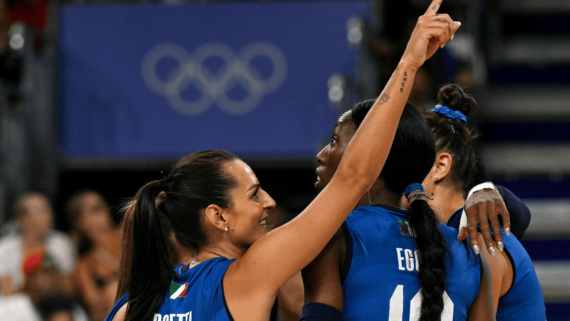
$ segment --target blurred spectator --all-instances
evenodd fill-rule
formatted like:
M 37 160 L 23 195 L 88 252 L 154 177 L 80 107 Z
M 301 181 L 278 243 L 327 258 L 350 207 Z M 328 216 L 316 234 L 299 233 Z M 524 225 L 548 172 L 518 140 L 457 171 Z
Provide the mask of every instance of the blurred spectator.
M 76 304 L 62 297 L 66 292 L 65 280 L 66 276 L 62 274 L 56 259 L 42 249 L 35 249 L 27 252 L 22 263 L 22 269 L 25 276 L 25 291 L 8 297 L 0 298 L 0 320 L 26 321 L 55 320 L 65 320 L 64 313 L 54 313 L 67 311 L 71 315 L 71 319 L 67 320 L 80 321 L 87 321 L 87 316 L 84 310 Z M 63 307 L 61 303 L 62 300 L 66 302 Z
M 17 200 L 14 209 L 14 215 L 19 227 L 19 233 L 13 233 L 0 241 L 0 285 L 1 291 L 4 296 L 15 294 L 23 289 L 25 279 L 22 270 L 23 259 L 26 253 L 42 250 L 50 254 L 58 268 L 66 276 L 73 271 L 75 260 L 75 251 L 69 239 L 65 234 L 52 230 L 53 220 L 53 211 L 47 198 L 39 193 L 30 193 L 22 196 Z M 68 284 L 65 280 L 64 285 Z
M 74 276 L 75 289 L 83 306 L 88 310 L 90 316 L 93 321 L 103 320 L 113 304 L 117 289 L 121 246 L 121 234 L 112 217 L 110 209 L 101 195 L 93 190 L 85 190 L 72 195 L 67 202 L 67 209 L 73 228 L 70 234 L 72 238 L 76 243 L 79 250 L 79 257 L 77 267 Z

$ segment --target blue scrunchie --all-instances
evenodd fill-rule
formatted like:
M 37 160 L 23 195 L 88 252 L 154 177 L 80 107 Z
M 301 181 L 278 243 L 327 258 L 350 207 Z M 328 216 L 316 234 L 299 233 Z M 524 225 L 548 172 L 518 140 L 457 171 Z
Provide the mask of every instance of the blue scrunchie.
M 448 118 L 457 120 L 457 121 L 465 123 L 467 122 L 467 118 L 461 111 L 453 110 L 446 106 L 438 105 L 437 104 L 435 108 L 431 110 L 431 112 L 439 114 Z
M 405 189 L 404 194 L 407 199 L 408 197 L 408 195 L 414 191 L 419 190 L 423 193 L 424 191 L 423 185 L 422 185 L 418 183 L 412 183 Z

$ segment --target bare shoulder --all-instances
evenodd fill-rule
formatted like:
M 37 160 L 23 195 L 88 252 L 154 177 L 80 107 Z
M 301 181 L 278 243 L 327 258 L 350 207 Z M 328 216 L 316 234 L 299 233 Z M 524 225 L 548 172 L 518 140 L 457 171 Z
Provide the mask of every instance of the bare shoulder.
M 126 314 L 128 304 L 124 304 L 117 312 L 112 320 L 113 321 L 124 321 Z

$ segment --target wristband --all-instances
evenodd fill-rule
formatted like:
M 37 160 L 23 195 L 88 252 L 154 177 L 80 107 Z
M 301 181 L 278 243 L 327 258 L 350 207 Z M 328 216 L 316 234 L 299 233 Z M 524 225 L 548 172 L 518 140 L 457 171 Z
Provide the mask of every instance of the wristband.
M 467 199 L 474 193 L 480 191 L 484 189 L 495 189 L 495 187 L 493 183 L 489 182 L 485 182 L 477 185 L 470 190 L 468 194 Z
M 495 189 L 495 185 L 490 182 L 486 182 L 477 185 L 470 190 L 468 194 L 467 199 L 472 196 L 473 193 L 480 191 L 484 189 Z M 462 213 L 460 221 L 459 230 L 460 232 L 462 227 L 466 227 L 466 229 L 468 225 L 467 222 L 467 218 L 465 210 L 463 210 Z

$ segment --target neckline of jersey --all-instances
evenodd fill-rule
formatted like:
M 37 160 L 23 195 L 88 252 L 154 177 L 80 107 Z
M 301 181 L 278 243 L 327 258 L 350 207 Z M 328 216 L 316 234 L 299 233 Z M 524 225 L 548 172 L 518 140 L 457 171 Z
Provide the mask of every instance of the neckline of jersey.
M 176 266 L 176 268 L 180 268 L 180 272 L 177 276 L 179 277 L 188 272 L 194 270 L 194 271 L 201 270 L 200 266 L 202 266 L 202 268 L 206 266 L 214 260 L 219 259 L 223 259 L 230 260 L 226 257 L 221 257 L 216 257 L 208 259 L 200 263 L 192 268 L 189 268 L 189 264 L 180 264 Z
M 399 216 L 403 216 L 405 218 L 407 217 L 406 210 L 389 205 L 385 204 L 370 204 L 372 205 L 367 205 L 359 207 L 356 209 L 360 208 L 369 207 L 377 207 L 382 208 L 391 212 Z

